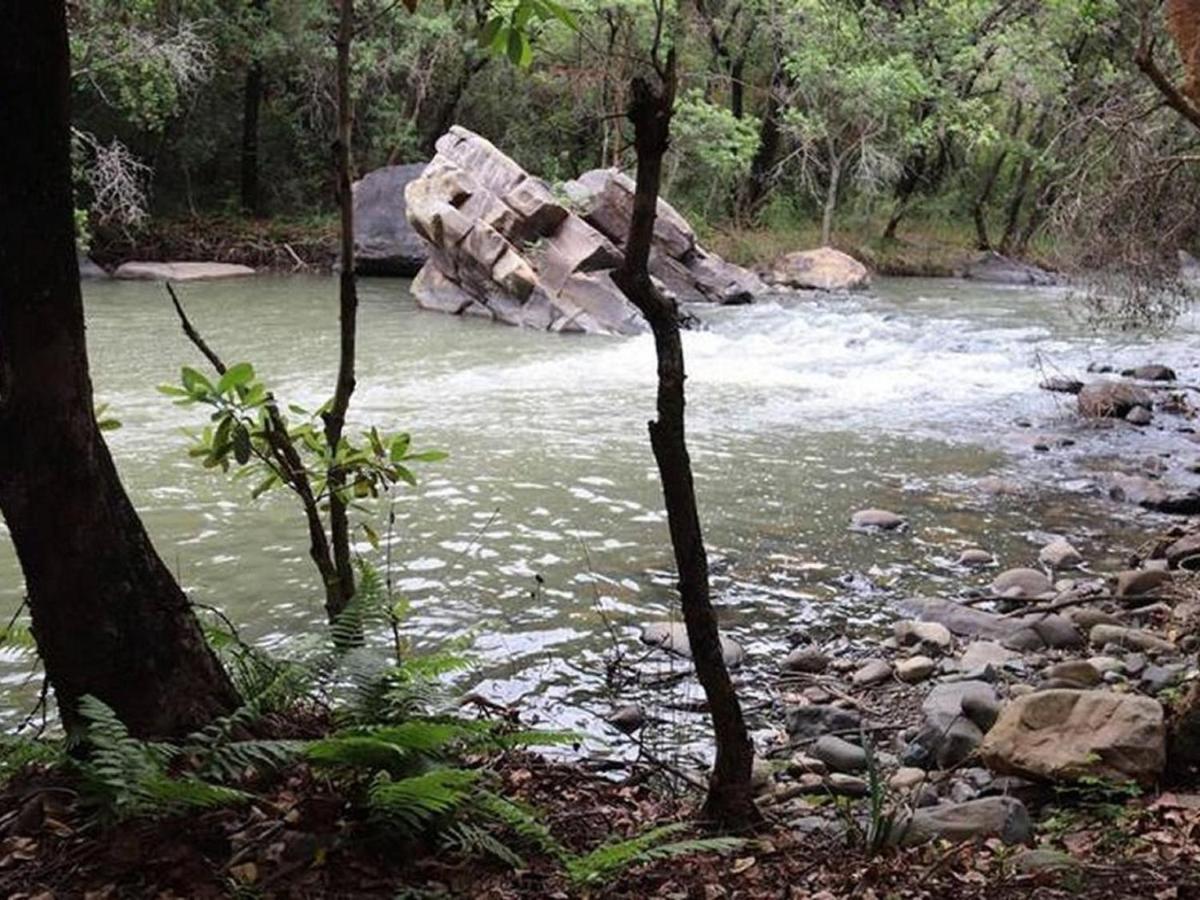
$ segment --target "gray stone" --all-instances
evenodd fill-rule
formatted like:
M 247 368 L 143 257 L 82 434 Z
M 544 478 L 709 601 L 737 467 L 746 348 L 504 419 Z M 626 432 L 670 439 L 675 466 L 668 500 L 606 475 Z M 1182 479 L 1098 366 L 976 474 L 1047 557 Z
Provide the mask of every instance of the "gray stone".
M 1040 383 L 1039 387 L 1044 390 L 1055 392 L 1074 394 L 1078 394 L 1084 385 L 1082 381 L 1064 376 L 1051 376 Z
M 818 775 L 826 775 L 829 770 L 828 765 L 823 761 L 807 754 L 797 753 L 791 757 L 788 766 L 789 775 L 814 773 Z
M 854 513 L 851 518 L 852 527 L 865 530 L 898 530 L 906 525 L 906 520 L 897 514 L 886 510 L 876 509 L 864 509 Z
M 867 768 L 867 754 L 862 748 L 839 737 L 826 735 L 819 738 L 809 751 L 813 757 L 823 762 L 832 770 L 839 772 L 860 772 Z
M 951 768 L 967 758 L 979 745 L 984 733 L 977 722 L 968 716 L 967 709 L 980 718 L 982 709 L 995 707 L 997 700 L 994 688 L 989 684 L 978 681 L 962 681 L 938 684 L 932 689 L 922 705 L 923 723 L 917 736 L 906 749 L 902 759 L 905 764 L 926 768 Z
M 1200 568 L 1200 530 L 1175 541 L 1166 548 L 1165 555 L 1169 566 L 1173 569 L 1181 568 L 1195 570 Z M 1194 560 L 1193 564 L 1189 565 L 1188 560 Z
M 918 647 L 928 653 L 942 654 L 952 646 L 952 634 L 946 626 L 936 622 L 927 622 L 908 620 L 901 620 L 894 624 L 894 635 L 898 645 L 902 647 Z
M 973 567 L 981 567 L 993 564 L 995 558 L 988 551 L 978 548 L 969 548 L 962 551 L 958 558 L 958 564 L 962 566 Z
M 1172 574 L 1168 571 L 1156 569 L 1145 569 L 1141 570 L 1130 570 L 1119 572 L 1116 577 L 1115 595 L 1119 597 L 1141 596 L 1153 593 L 1163 585 L 1171 582 L 1173 578 Z
M 1097 686 L 1101 681 L 1101 673 L 1088 662 L 1081 660 L 1068 660 L 1050 666 L 1043 673 L 1044 679 L 1070 682 L 1075 686 L 1082 688 Z
M 606 718 L 606 722 L 625 734 L 633 734 L 644 726 L 646 719 L 644 711 L 639 704 L 627 704 L 616 709 Z
M 943 839 L 954 843 L 988 837 L 998 838 L 1007 844 L 1029 843 L 1032 839 L 1032 823 L 1024 804 L 1012 797 L 989 797 L 956 804 L 946 804 L 919 810 L 898 822 L 893 829 L 893 843 L 909 846 L 936 839 Z
M 963 273 L 964 277 L 972 280 L 1009 285 L 1022 285 L 1045 286 L 1057 283 L 1055 276 L 1042 269 L 1004 256 L 993 251 L 985 251 L 968 265 Z
M 1150 425 L 1153 420 L 1153 415 L 1151 411 L 1143 406 L 1135 406 L 1124 415 L 1124 420 L 1129 423 L 1136 426 L 1145 426 Z
M 1026 874 L 1073 871 L 1080 868 L 1080 863 L 1066 853 L 1049 848 L 1040 847 L 1021 851 L 1012 857 L 1012 864 L 1017 871 Z
M 1042 548 L 1039 554 L 1039 561 L 1053 570 L 1061 570 L 1075 568 L 1081 565 L 1084 561 L 1082 554 L 1064 538 L 1057 538 Z
M 852 683 L 857 686 L 870 686 L 890 680 L 892 676 L 892 667 L 886 660 L 878 659 L 872 659 L 867 661 L 856 670 L 851 677 Z
M 928 777 L 925 770 L 914 767 L 901 767 L 889 778 L 888 783 L 893 790 L 906 791 L 911 790 L 924 783 Z
M 678 622 L 648 623 L 642 630 L 641 639 L 644 643 L 659 647 L 675 655 L 691 659 L 691 649 L 685 624 Z M 720 639 L 722 653 L 726 666 L 735 667 L 740 665 L 745 654 L 739 643 L 721 634 Z
M 897 662 L 895 669 L 896 675 L 899 680 L 911 684 L 925 680 L 932 674 L 936 666 L 934 660 L 926 656 L 917 656 Z
M 1007 570 L 996 577 L 991 584 L 990 589 L 995 596 L 1010 599 L 1032 599 L 1041 597 L 1053 591 L 1053 584 L 1047 576 L 1036 569 L 1024 568 L 1015 568 Z
M 1176 652 L 1177 648 L 1173 643 L 1151 632 L 1133 628 L 1112 625 L 1098 624 L 1092 628 L 1089 637 L 1093 646 L 1103 647 L 1109 644 L 1150 652 L 1167 654 Z
M 409 183 L 420 176 L 426 167 L 425 162 L 384 167 L 369 173 L 353 185 L 355 252 L 355 269 L 360 275 L 414 277 L 428 258 L 429 244 L 413 230 L 406 217 L 404 191 Z
M 786 712 L 786 729 L 792 741 L 797 742 L 813 739 L 832 732 L 855 733 L 861 728 L 862 722 L 860 714 L 856 711 L 828 705 L 805 705 L 789 707 Z
M 1020 659 L 1020 653 L 1009 649 L 994 641 L 974 641 L 966 647 L 960 660 L 960 666 L 964 672 L 974 671 L 990 665 L 1000 669 L 1013 660 Z
M 833 772 L 828 777 L 826 783 L 831 792 L 838 795 L 853 797 L 865 797 L 869 792 L 869 785 L 864 779 L 845 773 Z
M 1123 418 L 1135 407 L 1152 408 L 1152 399 L 1149 393 L 1136 385 L 1118 381 L 1097 381 L 1086 384 L 1078 394 L 1077 402 L 1080 413 L 1087 418 Z
M 1168 382 L 1177 380 L 1177 373 L 1171 368 L 1161 364 L 1148 364 L 1121 371 L 1122 376 L 1145 381 L 1159 381 Z
M 1176 684 L 1183 676 L 1186 670 L 1185 666 L 1181 664 L 1159 665 L 1147 665 L 1140 675 L 1140 687 L 1149 694 L 1156 694 Z
M 829 656 L 813 647 L 795 647 L 786 657 L 783 664 L 783 668 L 790 672 L 818 674 L 823 672 L 829 667 Z
M 132 261 L 121 264 L 113 273 L 113 277 L 120 280 L 142 280 L 179 282 L 208 280 L 255 275 L 255 269 L 242 265 L 212 262 L 150 262 Z

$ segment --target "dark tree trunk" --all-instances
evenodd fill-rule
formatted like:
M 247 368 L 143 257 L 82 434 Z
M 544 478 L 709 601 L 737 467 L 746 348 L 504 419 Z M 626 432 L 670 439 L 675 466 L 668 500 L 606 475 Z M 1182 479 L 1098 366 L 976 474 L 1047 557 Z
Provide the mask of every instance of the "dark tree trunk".
M 247 71 L 244 86 L 243 129 L 241 147 L 240 197 L 242 210 L 248 215 L 262 216 L 262 207 L 259 180 L 259 117 L 263 84 L 263 69 L 260 62 L 253 61 Z
M 240 199 L 243 212 L 253 216 L 262 216 L 263 210 L 259 179 L 259 119 L 264 86 L 264 70 L 261 60 L 255 56 L 249 63 L 244 81 L 242 131 L 240 167 Z M 260 15 L 266 12 L 266 0 L 253 0 L 253 9 Z
M 1018 236 L 1021 214 L 1028 196 L 1033 172 L 1034 160 L 1031 155 L 1026 155 L 1021 164 L 1007 208 L 1005 226 L 1000 243 L 1000 252 L 1006 255 L 1012 253 Z M 1045 139 L 1045 132 L 1049 117 L 1049 112 L 1044 110 L 1039 116 L 1033 130 L 1029 145 L 1035 150 L 1041 147 Z
M 676 305 L 659 293 L 650 279 L 648 263 L 675 92 L 675 60 L 671 51 L 658 90 L 642 77 L 632 81 L 629 117 L 634 126 L 637 163 L 636 189 L 624 264 L 614 278 L 627 297 L 642 311 L 654 334 L 658 364 L 657 419 L 649 423 L 650 440 L 660 474 L 677 569 L 683 615 L 697 675 L 705 691 L 714 725 L 716 759 L 703 814 L 721 828 L 738 829 L 756 824 L 762 818 L 754 804 L 750 782 L 753 753 L 737 696 L 722 655 L 716 618 L 710 599 L 709 575 L 685 433 L 684 359 Z
M 458 76 L 442 98 L 427 130 L 421 146 L 431 157 L 435 151 L 435 142 L 453 126 L 461 100 L 473 77 L 487 65 L 490 57 L 484 56 L 477 58 L 469 56 L 464 62 Z
M 972 217 L 975 225 L 977 250 L 987 251 L 992 249 L 986 218 L 987 209 L 1000 173 L 1007 156 L 1007 150 L 1002 150 L 993 160 L 989 167 L 983 184 L 972 205 Z
M 19 37 L 0 58 L 0 106 L 5 112 L 4 166 L 0 168 L 0 373 L 0 505 L 23 570 L 38 651 L 67 725 L 73 724 L 76 700 L 88 693 L 111 706 L 135 735 L 170 736 L 190 731 L 235 708 L 239 698 L 204 638 L 185 596 L 154 549 L 122 485 L 94 418 L 74 236 L 69 127 L 69 59 L 64 0 L 4 0 L 0 7 L 6 25 Z
M 335 452 L 342 438 L 346 415 L 355 386 L 357 292 L 354 270 L 354 232 L 351 143 L 353 112 L 350 90 L 350 54 L 354 31 L 354 0 L 341 0 L 336 41 L 337 63 L 337 137 L 334 147 L 334 159 L 337 197 L 340 213 L 339 344 L 339 364 L 334 396 L 324 419 L 328 446 Z M 328 471 L 330 535 L 337 581 L 334 590 L 327 584 L 327 612 L 331 621 L 339 615 L 355 594 L 355 580 L 351 555 L 347 499 L 342 495 L 346 485 L 344 472 L 335 466 Z
M 759 211 L 768 196 L 773 180 L 773 172 L 782 142 L 782 133 L 778 119 L 782 104 L 780 94 L 789 81 L 781 64 L 776 64 L 761 121 L 758 148 L 752 160 L 749 174 L 739 194 L 737 206 L 741 216 L 750 217 Z

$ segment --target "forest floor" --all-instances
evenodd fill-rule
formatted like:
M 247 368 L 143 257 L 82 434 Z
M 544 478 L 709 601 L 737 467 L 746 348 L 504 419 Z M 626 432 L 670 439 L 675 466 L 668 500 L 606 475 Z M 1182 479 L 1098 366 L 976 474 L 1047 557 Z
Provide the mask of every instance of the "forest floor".
M 249 805 L 165 820 L 132 820 L 101 830 L 74 802 L 70 783 L 43 776 L 11 784 L 0 801 L 0 894 L 14 900 L 137 897 L 174 898 L 259 897 L 470 897 L 488 900 L 588 897 L 635 898 L 887 898 L 1187 898 L 1200 897 L 1200 794 L 1167 793 L 1108 812 L 1079 815 L 1049 843 L 1034 851 L 1003 846 L 999 841 L 941 843 L 870 853 L 859 843 L 825 834 L 800 835 L 781 822 L 768 822 L 734 851 L 644 864 L 597 883 L 572 883 L 557 860 L 532 855 L 521 869 L 410 845 L 383 844 L 318 777 L 299 766 Z M 504 794 L 536 807 L 559 840 L 574 852 L 586 851 L 609 839 L 633 836 L 653 826 L 687 818 L 691 800 L 669 797 L 644 784 L 613 782 L 572 766 L 516 753 L 493 763 Z

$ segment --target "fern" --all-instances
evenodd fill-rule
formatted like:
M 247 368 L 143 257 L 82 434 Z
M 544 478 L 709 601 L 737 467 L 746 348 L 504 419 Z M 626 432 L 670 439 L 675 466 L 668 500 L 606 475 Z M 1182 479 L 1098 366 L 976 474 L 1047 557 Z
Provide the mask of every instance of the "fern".
M 741 839 L 724 837 L 692 839 L 663 843 L 665 839 L 686 829 L 685 824 L 674 824 L 653 829 L 628 840 L 606 844 L 587 854 L 568 858 L 565 868 L 569 879 L 576 885 L 594 884 L 611 876 L 622 869 L 651 862 L 710 852 L 723 853 L 732 851 L 744 845 Z
M 76 764 L 83 781 L 82 798 L 86 805 L 94 806 L 101 819 L 121 820 L 133 816 L 157 816 L 173 814 L 189 809 L 207 809 L 244 802 L 250 799 L 250 794 L 213 784 L 191 776 L 171 777 L 167 769 L 183 752 L 180 748 L 167 744 L 139 740 L 131 735 L 111 708 L 95 697 L 86 694 L 78 703 L 79 714 L 87 724 L 84 740 L 89 748 L 88 758 Z
M 481 791 L 475 800 L 475 808 L 482 815 L 505 827 L 515 835 L 522 844 L 550 856 L 561 863 L 566 863 L 572 855 L 554 837 L 548 828 L 538 817 L 537 811 L 490 791 Z
M 435 819 L 453 811 L 467 801 L 481 775 L 478 771 L 457 768 L 441 768 L 419 775 L 394 781 L 381 776 L 372 783 L 368 797 L 368 805 L 372 812 L 391 825 L 411 834 L 419 833 Z
M 15 775 L 31 766 L 50 766 L 61 762 L 64 758 L 62 742 L 10 735 L 0 736 L 0 785 L 6 783 Z
M 441 846 L 468 856 L 491 856 L 513 869 L 526 868 L 526 862 L 522 856 L 485 828 L 466 822 L 461 821 L 452 824 L 443 830 L 441 837 Z

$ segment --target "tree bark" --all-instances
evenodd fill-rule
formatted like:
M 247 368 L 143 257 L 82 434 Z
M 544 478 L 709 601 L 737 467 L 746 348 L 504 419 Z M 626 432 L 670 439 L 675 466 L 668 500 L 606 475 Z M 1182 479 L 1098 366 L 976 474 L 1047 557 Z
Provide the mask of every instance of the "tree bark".
M 642 77 L 633 79 L 628 116 L 634 126 L 638 165 L 634 202 L 624 264 L 615 275 L 615 282 L 644 315 L 653 330 L 658 363 L 657 419 L 649 423 L 650 440 L 660 475 L 677 569 L 683 616 L 698 678 L 706 694 L 714 726 L 716 758 L 703 813 L 719 827 L 736 830 L 756 824 L 762 818 L 754 803 L 750 782 L 753 753 L 737 696 L 722 655 L 716 618 L 710 599 L 709 574 L 685 433 L 684 358 L 676 305 L 658 292 L 649 276 L 648 263 L 675 93 L 675 59 L 671 51 L 658 90 Z
M 338 29 L 336 38 L 338 125 L 334 153 L 337 200 L 340 212 L 339 341 L 339 364 L 334 396 L 328 412 L 324 416 L 327 444 L 335 454 L 342 438 L 346 415 L 355 386 L 357 290 L 354 269 L 354 231 L 351 148 L 353 116 L 350 93 L 350 53 L 354 32 L 354 0 L 340 0 Z M 346 485 L 344 472 L 334 463 L 328 473 L 330 535 L 337 581 L 337 591 L 327 591 L 327 614 L 332 622 L 341 613 L 354 595 L 356 589 L 351 555 L 347 502 L 342 493 Z
M 757 213 L 767 198 L 773 181 L 773 171 L 783 138 L 778 119 L 782 108 L 781 92 L 788 83 L 788 78 L 781 62 L 777 62 L 772 77 L 760 127 L 758 148 L 751 162 L 750 172 L 739 194 L 737 206 L 741 216 L 750 217 Z
M 842 157 L 831 146 L 830 151 L 830 172 L 822 218 L 821 235 L 822 246 L 831 246 L 833 224 L 837 203 L 843 163 Z
M 4 166 L 0 168 L 0 371 L 0 505 L 24 573 L 35 640 L 66 725 L 77 724 L 76 700 L 90 693 L 111 706 L 134 735 L 164 737 L 186 733 L 237 707 L 238 696 L 203 636 L 184 594 L 158 555 L 122 486 L 94 416 L 74 234 L 69 127 L 69 58 L 64 0 L 3 0 L 3 19 L 19 38 L 0 58 L 0 107 L 5 110 Z

